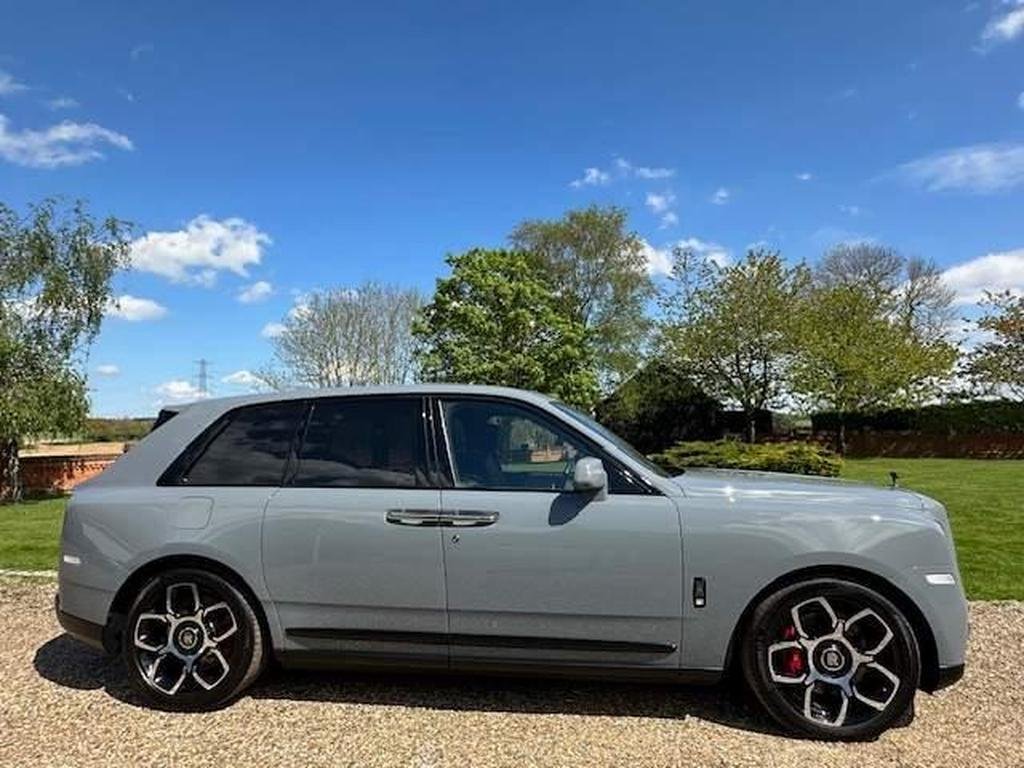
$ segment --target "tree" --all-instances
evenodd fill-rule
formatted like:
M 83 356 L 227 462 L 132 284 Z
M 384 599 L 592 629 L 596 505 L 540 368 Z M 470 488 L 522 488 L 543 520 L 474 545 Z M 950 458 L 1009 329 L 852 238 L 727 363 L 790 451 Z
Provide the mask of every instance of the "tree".
M 585 326 L 563 312 L 562 304 L 526 253 L 475 249 L 446 259 L 453 273 L 438 280 L 433 300 L 424 308 L 415 326 L 422 375 L 426 380 L 499 385 L 531 389 L 550 394 L 570 404 L 590 409 L 597 397 L 597 386 L 593 356 Z
M 925 338 L 893 312 L 891 295 L 877 292 L 870 284 L 836 283 L 819 277 L 800 306 L 798 344 L 792 372 L 793 390 L 814 409 L 835 411 L 838 420 L 837 451 L 846 452 L 846 419 L 851 413 L 876 411 L 886 408 L 915 405 L 938 392 L 939 385 L 950 372 L 956 360 L 956 348 L 943 338 Z
M 284 320 L 282 332 L 273 339 L 275 362 L 258 376 L 275 389 L 296 385 L 320 387 L 405 383 L 411 380 L 414 371 L 412 323 L 423 301 L 417 292 L 368 281 L 356 289 L 337 289 L 309 294 L 296 305 Z
M 595 410 L 596 417 L 604 425 L 621 436 L 642 452 L 648 454 L 662 451 L 682 441 L 715 439 L 719 435 L 716 423 L 721 405 L 706 394 L 686 375 L 674 365 L 660 358 L 655 358 L 647 363 L 632 376 L 620 383 L 614 392 L 600 402 Z
M 965 370 L 969 378 L 986 392 L 1008 396 L 1019 401 L 1024 401 L 1024 295 L 1015 295 L 1009 291 L 998 293 L 987 292 L 981 304 L 983 315 L 975 321 L 976 328 L 987 335 L 987 339 L 979 343 L 967 356 Z
M 952 306 L 956 293 L 944 283 L 940 271 L 933 262 L 919 257 L 906 258 L 889 246 L 868 242 L 857 242 L 836 245 L 826 253 L 816 270 L 816 279 L 822 286 L 854 286 L 868 295 L 886 313 L 897 319 L 922 340 L 931 342 L 945 339 L 956 316 Z
M 585 209 L 569 211 L 559 220 L 528 220 L 518 224 L 509 237 L 514 248 L 527 252 L 573 320 L 585 328 L 594 345 L 597 367 L 602 384 L 612 386 L 617 379 L 633 372 L 642 358 L 650 324 L 645 311 L 647 302 L 653 295 L 653 286 L 647 270 L 644 242 L 636 233 L 627 230 L 628 214 L 623 208 L 591 206 Z
M 111 305 L 111 281 L 116 271 L 128 263 L 128 226 L 112 217 L 98 223 L 80 202 L 67 209 L 51 199 L 30 207 L 24 218 L 0 202 L 0 501 L 20 498 L 19 449 L 25 436 L 74 432 L 81 427 L 88 409 L 85 374 L 81 371 L 85 352 L 99 330 L 105 310 Z
M 786 391 L 789 363 L 794 352 L 795 312 L 809 277 L 803 266 L 788 267 L 777 251 L 752 248 L 741 262 L 723 267 L 698 257 L 691 249 L 676 249 L 669 287 L 662 297 L 665 318 L 662 329 L 662 342 L 667 356 L 712 397 L 738 406 L 744 413 L 746 439 L 752 443 L 756 438 L 756 413 L 777 403 Z

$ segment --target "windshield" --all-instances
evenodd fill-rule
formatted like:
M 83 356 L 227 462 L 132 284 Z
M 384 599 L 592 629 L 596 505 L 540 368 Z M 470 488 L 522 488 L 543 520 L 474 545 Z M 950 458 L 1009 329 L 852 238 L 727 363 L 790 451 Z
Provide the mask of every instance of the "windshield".
M 654 463 L 625 440 L 592 418 L 569 406 L 556 401 L 550 401 L 554 406 L 567 415 L 590 430 L 599 434 L 633 459 L 650 471 L 661 477 L 670 477 L 669 473 Z

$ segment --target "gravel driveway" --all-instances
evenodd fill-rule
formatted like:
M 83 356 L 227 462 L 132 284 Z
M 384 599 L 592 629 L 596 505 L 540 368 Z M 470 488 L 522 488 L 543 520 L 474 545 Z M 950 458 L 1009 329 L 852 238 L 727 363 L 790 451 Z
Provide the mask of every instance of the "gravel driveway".
M 546 681 L 352 675 L 330 673 L 272 674 L 235 705 L 217 713 L 194 715 L 153 712 L 139 706 L 117 666 L 61 634 L 52 614 L 53 583 L 0 578 L 0 766 L 145 765 L 176 766 L 290 765 L 457 766 L 787 766 L 972 766 L 1024 766 L 1024 603 L 972 603 L 972 637 L 967 677 L 957 686 L 934 697 L 918 695 L 916 723 L 867 744 L 839 746 L 782 737 L 757 713 L 723 690 Z

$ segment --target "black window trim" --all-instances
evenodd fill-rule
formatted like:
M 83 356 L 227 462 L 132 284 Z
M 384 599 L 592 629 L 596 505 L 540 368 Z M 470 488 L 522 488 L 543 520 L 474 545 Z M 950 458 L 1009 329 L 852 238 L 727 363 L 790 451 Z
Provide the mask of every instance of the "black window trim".
M 461 488 L 455 485 L 453 468 L 442 406 L 442 401 L 464 400 L 485 401 L 514 405 L 540 417 L 541 421 L 554 422 L 565 432 L 582 443 L 588 449 L 588 454 L 601 460 L 605 465 L 619 472 L 627 482 L 638 490 L 634 493 L 613 493 L 609 488 L 609 496 L 639 495 L 664 495 L 661 491 L 609 453 L 592 439 L 559 415 L 546 410 L 528 401 L 503 396 L 453 392 L 430 395 L 433 418 L 442 426 L 432 429 L 432 437 L 435 442 L 435 454 L 444 457 L 443 467 L 446 486 L 443 490 L 508 492 L 515 493 L 561 493 L 551 489 L 529 488 L 485 487 Z
M 293 451 L 288 464 L 289 471 L 285 474 L 281 487 L 340 491 L 355 490 L 401 490 L 405 491 L 426 490 L 439 490 L 442 486 L 436 482 L 436 475 L 431 461 L 430 440 L 426 416 L 427 396 L 417 393 L 396 393 L 385 394 L 372 393 L 347 395 L 329 395 L 313 397 L 309 399 L 300 430 L 300 435 L 293 445 Z M 315 405 L 320 402 L 351 401 L 358 400 L 419 400 L 418 435 L 423 452 L 428 481 L 427 485 L 402 486 L 390 485 L 361 485 L 343 486 L 297 483 L 296 478 L 301 452 Z

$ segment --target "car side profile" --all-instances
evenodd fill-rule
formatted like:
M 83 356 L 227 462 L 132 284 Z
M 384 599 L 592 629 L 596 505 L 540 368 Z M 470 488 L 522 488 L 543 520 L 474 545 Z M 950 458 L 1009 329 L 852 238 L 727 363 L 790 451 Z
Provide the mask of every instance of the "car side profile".
M 968 615 L 946 512 L 936 501 L 905 490 L 767 473 L 693 470 L 672 478 L 591 418 L 537 393 L 495 387 L 421 385 L 303 392 L 208 400 L 162 412 L 153 431 L 101 475 L 77 488 L 68 506 L 62 534 L 57 614 L 67 632 L 124 660 L 129 679 L 150 703 L 166 709 L 204 709 L 222 706 L 247 689 L 272 657 L 284 666 L 397 667 L 713 682 L 732 671 L 740 673 L 769 714 L 793 733 L 828 739 L 864 739 L 911 718 L 916 690 L 934 691 L 959 679 L 964 663 Z

